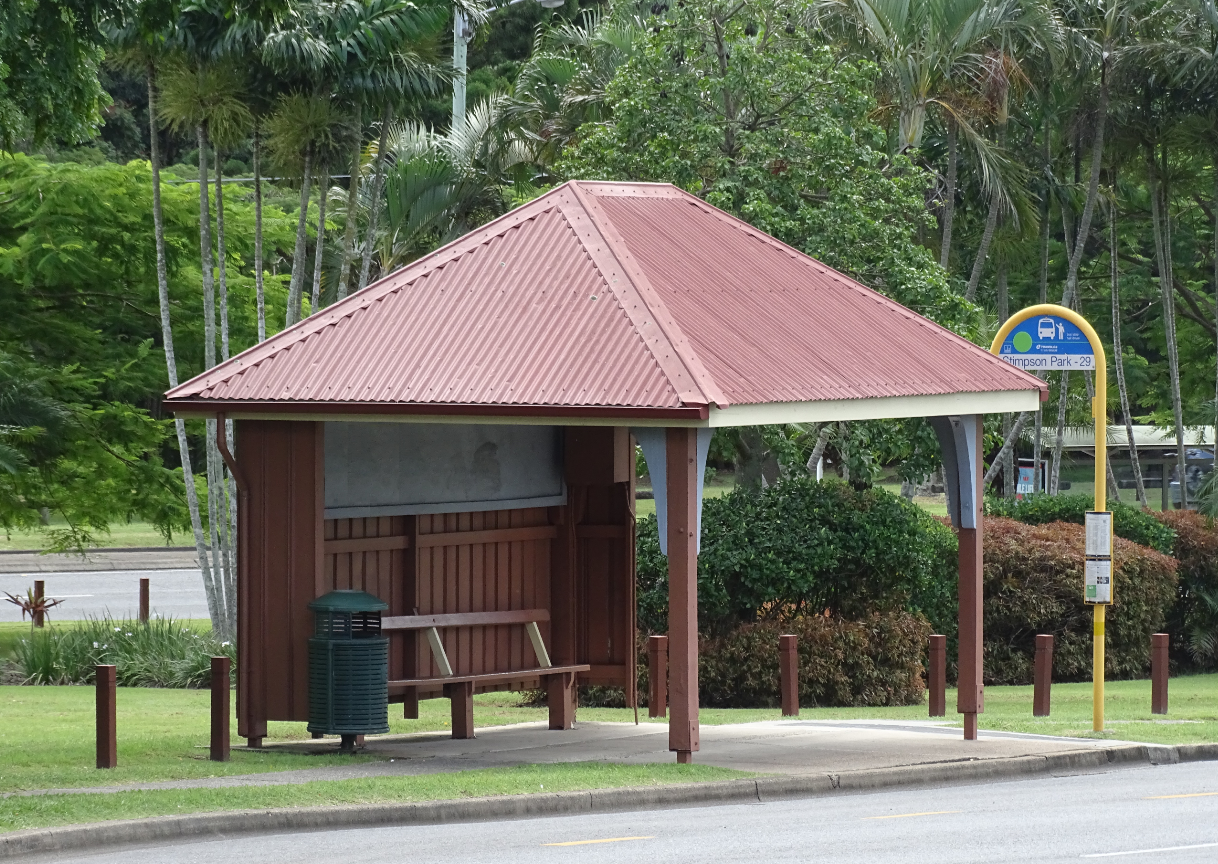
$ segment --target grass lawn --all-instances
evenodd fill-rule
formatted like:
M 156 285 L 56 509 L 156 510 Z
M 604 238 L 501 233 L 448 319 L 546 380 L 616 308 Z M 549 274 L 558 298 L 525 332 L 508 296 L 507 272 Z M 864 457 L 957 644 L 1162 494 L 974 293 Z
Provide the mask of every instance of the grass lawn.
M 729 779 L 751 776 L 742 772 L 702 765 L 621 765 L 593 762 L 510 767 L 404 777 L 384 777 L 264 787 L 133 791 L 109 794 L 12 797 L 0 802 L 0 832 L 47 826 L 223 810 L 243 810 L 282 807 L 404 802 L 670 784 Z
M 120 688 L 118 704 L 119 768 L 102 773 L 93 768 L 93 690 L 89 687 L 9 687 L 0 687 L 0 792 L 195 778 L 318 767 L 370 758 L 254 752 L 235 747 L 231 763 L 207 762 L 208 692 L 201 691 Z M 478 770 L 439 775 L 318 782 L 278 787 L 133 791 L 102 795 L 23 796 L 0 799 L 0 830 L 209 810 L 422 800 L 725 779 L 745 775 L 706 766 L 573 764 Z M 1149 681 L 1110 682 L 1106 701 L 1109 730 L 1101 738 L 1167 743 L 1218 742 L 1218 674 L 1172 679 L 1171 712 L 1165 719 L 1149 715 Z M 1091 684 L 1056 684 L 1051 718 L 1031 718 L 1032 687 L 988 687 L 981 728 L 1091 738 Z M 519 695 L 499 692 L 475 697 L 475 723 L 480 726 L 544 720 L 547 710 L 519 705 Z M 927 719 L 925 704 L 892 708 L 804 708 L 801 719 Z M 450 724 L 447 699 L 422 701 L 418 720 L 402 720 L 391 705 L 391 732 L 443 731 Z M 781 719 L 778 709 L 703 709 L 700 720 L 707 725 Z M 631 709 L 580 708 L 581 721 L 632 721 Z M 270 740 L 299 740 L 308 736 L 302 723 L 270 723 Z M 961 718 L 950 711 L 946 721 L 960 724 Z M 948 706 L 954 705 L 955 692 L 948 692 Z
M 108 533 L 99 533 L 95 535 L 95 548 L 186 546 L 193 546 L 193 538 L 187 533 L 175 534 L 171 542 L 167 542 L 163 535 L 149 523 L 134 522 L 112 524 Z M 14 530 L 9 532 L 0 533 L 0 550 L 40 550 L 49 546 L 49 539 L 42 530 L 26 531 Z M 57 520 L 53 517 L 51 528 L 56 527 Z

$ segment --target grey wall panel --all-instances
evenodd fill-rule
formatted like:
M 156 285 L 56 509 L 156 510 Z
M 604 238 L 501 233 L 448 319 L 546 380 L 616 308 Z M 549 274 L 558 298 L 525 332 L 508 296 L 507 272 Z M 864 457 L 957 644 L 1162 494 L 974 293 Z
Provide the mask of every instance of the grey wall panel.
M 565 503 L 561 451 L 561 428 L 546 426 L 515 426 L 325 422 L 325 518 L 340 518 L 548 506 Z

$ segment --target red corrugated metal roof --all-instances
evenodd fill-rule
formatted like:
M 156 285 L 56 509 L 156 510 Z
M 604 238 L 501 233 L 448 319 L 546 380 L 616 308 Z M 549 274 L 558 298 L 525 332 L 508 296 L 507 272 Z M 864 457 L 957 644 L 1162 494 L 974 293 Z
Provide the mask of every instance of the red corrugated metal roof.
M 175 403 L 314 405 L 360 404 L 362 410 L 484 406 L 665 410 L 702 406 L 1037 389 L 1041 383 L 954 334 L 669 184 L 570 183 L 564 185 L 168 392 L 170 408 Z

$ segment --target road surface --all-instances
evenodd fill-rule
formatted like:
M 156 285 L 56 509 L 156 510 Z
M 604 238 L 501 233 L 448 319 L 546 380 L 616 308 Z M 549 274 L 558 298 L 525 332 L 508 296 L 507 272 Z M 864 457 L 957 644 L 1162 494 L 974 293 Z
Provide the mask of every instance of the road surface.
M 78 620 L 93 617 L 135 618 L 138 613 L 140 577 L 150 578 L 150 602 L 152 615 L 180 619 L 207 619 L 209 615 L 199 569 L 184 570 L 138 570 L 67 573 L 0 573 L 0 591 L 23 595 L 32 588 L 35 579 L 44 580 L 46 596 L 63 599 L 63 603 L 50 611 L 50 621 Z M 20 608 L 8 602 L 0 602 L 0 621 L 21 621 Z M 0 601 L 7 601 L 1 594 Z
M 1187 864 L 1218 861 L 1218 762 L 1117 770 L 1106 773 L 958 787 L 871 793 L 768 803 L 419 827 L 364 829 L 237 838 L 81 855 L 58 853 L 53 860 L 94 864 L 333 864 L 372 864 L 486 862 L 509 864 L 660 862 L 857 862 L 863 864 L 1022 862 L 1165 862 Z

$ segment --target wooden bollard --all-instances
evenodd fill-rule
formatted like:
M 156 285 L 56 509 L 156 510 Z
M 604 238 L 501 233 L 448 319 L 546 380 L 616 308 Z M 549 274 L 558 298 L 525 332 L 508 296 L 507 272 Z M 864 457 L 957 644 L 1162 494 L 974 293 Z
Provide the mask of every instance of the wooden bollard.
M 797 648 L 797 637 L 793 635 L 780 635 L 780 675 L 782 716 L 799 716 L 799 666 Z
M 209 757 L 211 761 L 225 762 L 230 761 L 230 679 L 231 659 L 226 656 L 212 656 L 211 661 L 211 706 L 210 749 Z
M 139 584 L 139 614 L 138 619 L 140 623 L 148 623 L 150 614 L 150 580 L 146 577 L 141 577 Z
M 1166 715 L 1168 711 L 1168 653 L 1169 635 L 1164 633 L 1156 633 L 1151 636 L 1151 653 L 1152 701 L 1151 713 Z
M 946 715 L 946 635 L 930 635 L 930 643 L 928 677 L 929 699 L 929 717 L 942 717 Z
M 40 628 L 44 627 L 44 614 L 41 606 L 41 602 L 45 596 L 45 582 L 42 580 L 35 580 L 34 585 L 34 596 L 36 605 L 33 614 L 33 626 Z
M 116 665 L 96 665 L 96 768 L 101 769 L 117 768 L 116 713 Z
M 650 636 L 648 640 L 648 671 L 649 677 L 648 716 L 653 718 L 667 716 L 667 678 L 668 636 Z
M 1050 700 L 1054 638 L 1052 634 L 1041 634 L 1036 636 L 1036 645 L 1034 665 L 1034 686 L 1033 715 L 1037 717 L 1046 717 L 1050 715 Z

